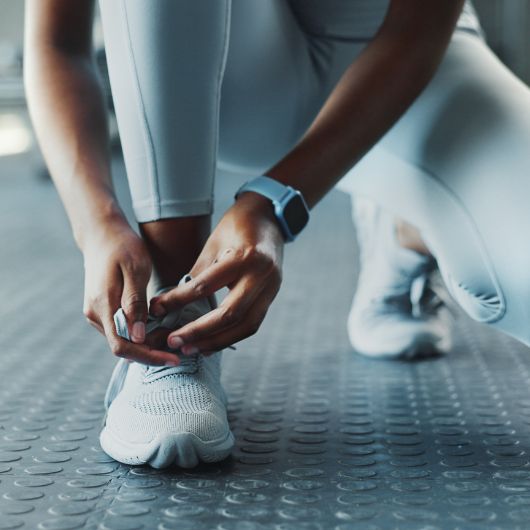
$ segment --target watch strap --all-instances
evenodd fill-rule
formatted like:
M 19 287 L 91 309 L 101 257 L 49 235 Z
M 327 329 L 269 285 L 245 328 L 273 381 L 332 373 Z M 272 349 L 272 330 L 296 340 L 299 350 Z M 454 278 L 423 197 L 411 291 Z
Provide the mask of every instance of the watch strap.
M 254 191 L 266 197 L 274 202 L 281 200 L 292 188 L 281 183 L 267 176 L 259 176 L 247 182 L 240 187 L 235 196 L 236 200 L 241 193 L 248 191 Z

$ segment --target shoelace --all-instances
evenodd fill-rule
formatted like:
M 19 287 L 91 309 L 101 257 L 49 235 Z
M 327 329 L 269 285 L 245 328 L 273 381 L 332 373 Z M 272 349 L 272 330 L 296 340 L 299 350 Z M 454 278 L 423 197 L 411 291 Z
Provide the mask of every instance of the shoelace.
M 144 377 L 147 382 L 151 382 L 162 377 L 179 374 L 193 373 L 198 370 L 202 356 L 199 354 L 191 356 L 179 355 L 180 363 L 177 367 L 167 366 L 144 366 Z M 171 313 L 162 319 L 150 319 L 146 330 L 151 331 L 160 327 L 167 327 L 170 329 L 177 329 L 201 315 L 197 308 L 190 304 L 178 312 Z M 120 359 L 114 370 L 110 384 L 107 389 L 104 400 L 106 410 L 118 394 L 123 386 L 128 371 L 129 365 L 127 359 Z
M 149 317 L 146 327 L 146 332 L 150 332 L 159 327 L 165 327 L 169 329 L 177 329 L 187 323 L 202 315 L 201 310 L 192 303 L 177 311 L 172 312 L 160 319 Z M 169 367 L 145 366 L 145 377 L 152 380 L 159 377 L 176 373 L 192 373 L 198 370 L 202 356 L 199 354 L 192 356 L 179 356 L 180 360 L 179 366 L 175 367 Z M 123 385 L 128 371 L 129 363 L 126 359 L 120 359 L 114 369 L 110 384 L 107 388 L 104 400 L 105 408 L 107 409 L 120 391 Z M 126 327 L 122 320 L 116 318 L 121 308 L 116 314 L 114 318 L 116 327 L 119 334 L 128 338 L 128 332 L 120 333 L 120 328 Z M 179 284 L 185 283 L 191 280 L 191 276 L 187 274 L 180 280 Z M 159 294 L 173 288 L 170 286 L 159 290 L 156 294 Z
M 164 376 L 182 373 L 192 373 L 198 370 L 201 354 L 190 355 L 174 354 L 179 357 L 179 366 L 145 366 L 145 377 L 151 379 L 157 378 L 163 374 Z M 179 328 L 199 317 L 201 314 L 193 304 L 189 304 L 179 311 L 168 314 L 165 318 L 153 321 L 153 325 L 149 327 L 149 331 L 162 327 L 174 330 Z

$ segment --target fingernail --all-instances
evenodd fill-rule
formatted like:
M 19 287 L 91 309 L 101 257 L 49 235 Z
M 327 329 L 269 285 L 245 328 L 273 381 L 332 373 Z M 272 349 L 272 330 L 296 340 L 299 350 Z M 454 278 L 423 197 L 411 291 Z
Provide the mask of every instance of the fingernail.
M 199 350 L 197 347 L 193 346 L 185 346 L 181 348 L 182 353 L 185 355 L 191 355 L 195 354 L 199 352 Z
M 176 361 L 167 361 L 165 364 L 165 366 L 169 366 L 174 367 L 179 365 L 180 364 L 179 361 L 175 360 Z
M 181 347 L 184 343 L 183 339 L 180 337 L 169 337 L 168 343 L 171 348 L 177 348 Z
M 145 338 L 145 326 L 144 322 L 138 321 L 133 324 L 132 329 L 131 337 L 134 342 L 140 343 L 144 342 Z
M 156 317 L 160 317 L 165 315 L 166 313 L 166 311 L 162 305 L 152 305 L 151 308 L 151 314 L 155 316 Z

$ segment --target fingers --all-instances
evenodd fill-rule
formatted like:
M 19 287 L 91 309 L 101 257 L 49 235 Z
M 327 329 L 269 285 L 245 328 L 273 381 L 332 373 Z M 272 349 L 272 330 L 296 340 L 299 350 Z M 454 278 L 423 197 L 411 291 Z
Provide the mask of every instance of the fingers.
M 97 276 L 95 282 L 92 275 L 85 274 L 85 297 L 84 301 L 83 312 L 89 324 L 91 325 L 104 335 L 106 335 L 105 322 L 105 315 L 109 314 L 113 315 L 120 305 L 120 300 L 123 289 L 123 277 L 119 267 L 111 267 L 101 277 Z M 103 288 L 99 287 L 102 283 L 105 287 Z M 98 294 L 93 295 L 94 292 Z
M 169 335 L 167 344 L 172 348 L 177 348 L 194 343 L 212 334 L 217 333 L 224 329 L 234 326 L 244 317 L 256 297 L 263 288 L 263 286 L 255 283 L 252 278 L 247 277 L 241 279 L 217 308 L 207 313 L 201 317 L 176 330 Z
M 271 282 L 264 284 L 251 277 L 241 279 L 217 309 L 213 310 L 205 315 L 170 334 L 168 338 L 168 343 L 171 348 L 181 348 L 182 353 L 191 354 L 202 350 L 202 345 L 207 339 L 232 328 L 237 328 L 236 339 L 241 340 L 255 333 L 265 315 L 267 309 L 279 290 L 279 283 Z M 231 342 L 222 343 L 223 347 L 229 346 Z M 215 345 L 220 343 L 216 340 Z
M 87 317 L 87 322 L 99 332 L 104 335 L 105 335 L 104 329 L 102 325 L 99 323 L 88 318 Z
M 169 334 L 167 343 L 171 349 L 179 349 L 185 354 L 193 354 L 214 347 L 218 349 L 226 347 L 255 333 L 263 320 L 270 304 L 278 292 L 281 282 L 281 257 L 275 248 L 271 248 L 266 245 L 247 245 L 235 250 L 223 253 L 204 270 L 200 272 L 192 280 L 156 297 L 151 300 L 151 313 L 158 317 L 201 298 L 213 295 L 217 291 L 226 286 L 231 290 L 220 306 L 196 320 Z
M 147 319 L 147 299 L 146 292 L 149 279 L 149 269 L 139 267 L 134 270 L 130 269 L 123 270 L 123 290 L 121 298 L 121 306 L 126 316 L 129 333 L 132 342 L 140 344 L 144 342 L 145 338 L 145 323 Z
M 206 354 L 216 352 L 253 335 L 257 332 L 263 321 L 270 305 L 276 296 L 278 289 L 270 289 L 261 293 L 255 304 L 247 313 L 245 319 L 241 321 L 236 325 L 212 335 L 208 335 L 204 338 L 195 342 L 182 347 L 181 351 L 185 354 L 202 353 Z
M 226 251 L 222 259 L 217 260 L 191 280 L 173 289 L 151 299 L 150 304 L 150 310 L 153 315 L 159 317 L 164 315 L 168 312 L 198 299 L 213 295 L 217 291 L 233 282 L 238 274 L 238 263 L 236 253 L 232 252 Z
M 114 356 L 126 358 L 130 360 L 149 365 L 164 366 L 177 366 L 179 363 L 179 358 L 174 353 L 158 350 L 149 346 L 136 344 L 119 337 L 115 331 L 112 317 L 109 313 L 104 320 L 104 330 L 112 352 Z
M 160 345 L 140 345 L 117 336 L 113 316 L 115 312 L 120 306 L 120 298 L 122 304 L 127 307 L 132 318 L 146 318 L 147 307 L 142 315 L 141 298 L 138 294 L 138 287 L 134 287 L 134 283 L 125 280 L 122 287 L 122 275 L 118 273 L 110 278 L 105 282 L 113 287 L 97 298 L 87 300 L 84 311 L 86 317 L 90 324 L 106 336 L 111 350 L 114 355 L 145 364 L 158 366 L 162 365 L 175 366 L 179 364 L 179 359 L 174 353 L 162 351 L 165 346 L 165 341 Z M 124 285 L 133 286 L 126 289 Z M 143 303 L 146 306 L 145 299 Z

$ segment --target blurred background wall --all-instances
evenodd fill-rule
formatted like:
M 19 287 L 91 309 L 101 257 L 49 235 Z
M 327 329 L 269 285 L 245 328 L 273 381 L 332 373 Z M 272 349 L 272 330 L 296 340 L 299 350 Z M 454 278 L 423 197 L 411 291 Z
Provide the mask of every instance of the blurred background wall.
M 490 45 L 503 61 L 520 77 L 527 83 L 530 83 L 530 56 L 528 52 L 530 48 L 530 0 L 474 0 L 474 4 L 479 14 L 480 19 Z
M 20 45 L 22 36 L 20 29 L 23 16 L 24 2 L 20 0 L 0 0 L 0 12 L 2 15 L 0 18 L 0 32 L 1 40 L 11 42 Z

